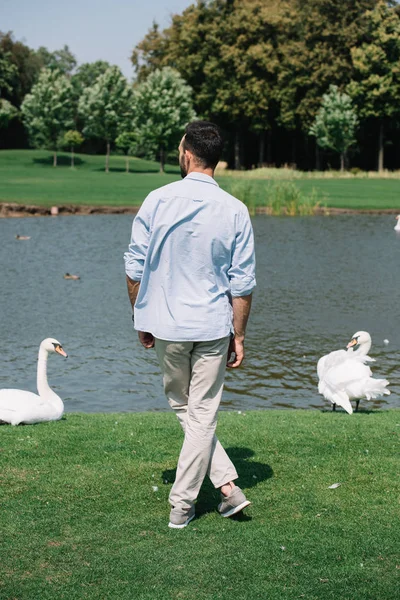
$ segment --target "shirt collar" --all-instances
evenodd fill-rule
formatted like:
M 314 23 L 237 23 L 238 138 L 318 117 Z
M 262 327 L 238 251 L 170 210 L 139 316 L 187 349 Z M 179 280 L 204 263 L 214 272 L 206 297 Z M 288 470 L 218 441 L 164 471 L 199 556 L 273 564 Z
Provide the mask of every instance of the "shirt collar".
M 218 187 L 219 187 L 218 183 L 215 180 L 215 179 L 210 176 L 203 173 L 197 172 L 191 172 L 190 174 L 185 177 L 185 179 L 195 180 L 214 185 Z

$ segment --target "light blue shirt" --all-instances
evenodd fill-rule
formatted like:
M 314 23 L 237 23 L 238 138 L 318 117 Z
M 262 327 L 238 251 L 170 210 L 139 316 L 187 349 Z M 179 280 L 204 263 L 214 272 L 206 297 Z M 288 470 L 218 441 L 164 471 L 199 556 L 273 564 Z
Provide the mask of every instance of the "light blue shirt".
M 150 193 L 143 203 L 133 222 L 131 242 L 124 256 L 126 273 L 130 279 L 141 282 L 139 292 L 134 309 L 134 323 L 137 330 L 151 333 L 157 338 L 169 341 L 209 341 L 227 336 L 233 331 L 231 298 L 249 295 L 255 286 L 255 261 L 253 232 L 248 210 L 243 203 L 221 189 L 213 178 L 202 173 L 192 172 L 182 180 L 169 184 Z

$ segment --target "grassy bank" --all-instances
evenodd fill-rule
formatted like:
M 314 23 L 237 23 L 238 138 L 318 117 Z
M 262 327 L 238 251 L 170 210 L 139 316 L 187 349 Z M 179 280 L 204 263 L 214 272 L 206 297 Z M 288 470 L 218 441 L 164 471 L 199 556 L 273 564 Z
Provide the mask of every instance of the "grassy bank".
M 158 163 L 131 158 L 130 165 L 131 173 L 125 174 L 125 158 L 121 156 L 111 156 L 111 173 L 104 173 L 104 156 L 76 155 L 77 168 L 73 171 L 69 167 L 69 157 L 66 153 L 59 156 L 60 167 L 52 168 L 52 157 L 49 152 L 28 150 L 2 151 L 0 153 L 0 202 L 13 202 L 48 206 L 66 204 L 100 205 L 117 206 L 140 205 L 146 195 L 153 189 L 179 178 L 179 169 L 175 166 L 167 167 L 167 173 L 160 176 Z M 292 181 L 303 197 L 316 199 L 328 207 L 359 209 L 400 209 L 400 180 L 393 177 L 371 178 L 358 176 L 333 178 L 322 174 L 305 174 L 298 177 L 298 173 L 290 170 L 262 169 L 257 171 L 221 174 L 216 177 L 223 188 L 230 190 L 243 184 L 243 180 L 251 182 L 245 188 L 251 187 L 252 203 L 256 206 L 265 206 L 268 201 L 268 189 L 271 181 Z
M 306 411 L 223 412 L 220 416 L 218 435 L 238 467 L 241 485 L 253 503 L 241 520 L 223 519 L 215 511 L 219 498 L 208 482 L 204 485 L 197 506 L 198 517 L 183 531 L 168 530 L 168 498 L 182 436 L 173 414 L 68 415 L 60 422 L 14 428 L 0 427 L 0 498 L 2 515 L 0 597 L 5 600 L 59 599 L 228 600 L 233 598 L 278 600 L 302 598 L 309 600 L 393 600 L 399 596 L 400 540 L 398 462 L 399 450 L 400 410 L 353 414 Z M 335 490 L 327 487 L 336 482 L 343 484 Z

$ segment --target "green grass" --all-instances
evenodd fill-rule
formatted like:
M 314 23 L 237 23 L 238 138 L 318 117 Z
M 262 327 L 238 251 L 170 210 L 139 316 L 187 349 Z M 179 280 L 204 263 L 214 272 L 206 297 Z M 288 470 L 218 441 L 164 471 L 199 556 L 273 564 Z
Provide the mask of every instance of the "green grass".
M 104 173 L 104 156 L 76 155 L 77 168 L 73 171 L 69 167 L 69 154 L 61 154 L 59 158 L 60 167 L 52 168 L 52 155 L 46 151 L 22 150 L 1 150 L 0 155 L 0 202 L 14 202 L 48 206 L 66 204 L 121 206 L 139 205 L 150 191 L 179 178 L 179 167 L 169 166 L 165 175 L 160 174 L 158 163 L 131 158 L 131 173 L 125 174 L 125 158 L 121 156 L 111 156 L 111 173 Z M 319 179 L 314 172 L 313 177 L 295 178 L 295 184 L 304 196 L 322 198 L 324 204 L 330 207 L 361 209 L 400 209 L 400 179 L 384 177 L 380 179 L 363 177 L 332 178 L 321 175 Z M 293 172 L 287 169 L 280 174 L 278 169 L 261 169 L 259 176 L 256 171 L 220 174 L 217 178 L 223 189 L 232 190 L 239 180 L 247 179 L 252 188 L 256 206 L 264 206 L 268 203 L 267 199 L 270 180 L 293 179 Z
M 400 209 L 400 180 L 392 179 L 327 179 L 296 179 L 295 184 L 303 195 L 312 198 L 314 190 L 317 198 L 322 200 L 323 205 L 334 208 L 359 209 Z M 268 202 L 268 186 L 271 182 L 267 180 L 252 180 L 251 184 L 254 190 L 258 206 L 266 206 Z M 228 181 L 228 187 L 232 183 Z
M 131 600 L 207 600 L 256 599 L 281 600 L 303 598 L 310 600 L 392 600 L 399 597 L 400 539 L 398 461 L 399 452 L 400 410 L 353 414 L 307 411 L 269 411 L 241 413 L 222 412 L 217 433 L 239 469 L 240 483 L 253 503 L 242 519 L 222 519 L 216 511 L 218 495 L 208 482 L 203 486 L 197 506 L 198 517 L 183 531 L 167 529 L 169 510 L 167 500 L 183 435 L 173 414 L 166 413 L 89 415 L 74 414 L 59 422 L 14 428 L 0 427 L 0 493 L 2 531 L 0 541 L 0 597 L 4 600 L 90 599 Z M 335 482 L 343 483 L 336 490 L 327 487 Z
M 73 171 L 69 166 L 69 157 L 66 153 L 59 156 L 60 166 L 53 168 L 51 164 L 51 155 L 45 151 L 35 151 L 17 150 L 15 151 L 0 151 L 0 201 L 46 205 L 72 204 L 122 206 L 139 205 L 151 190 L 177 179 L 179 171 L 178 167 L 169 167 L 166 174 L 160 176 L 158 163 L 136 159 L 130 161 L 131 173 L 125 174 L 125 156 L 112 156 L 108 175 L 104 171 L 104 156 L 76 155 L 77 168 Z

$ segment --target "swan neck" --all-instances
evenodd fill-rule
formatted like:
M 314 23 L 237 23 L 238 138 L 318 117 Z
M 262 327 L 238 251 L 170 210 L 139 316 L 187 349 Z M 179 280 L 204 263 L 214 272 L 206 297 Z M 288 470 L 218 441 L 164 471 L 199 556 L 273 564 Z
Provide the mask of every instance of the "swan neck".
M 356 355 L 360 356 L 364 356 L 368 355 L 368 353 L 371 347 L 371 342 L 364 342 L 364 343 L 359 346 L 359 347 L 355 352 Z
M 47 363 L 48 353 L 46 349 L 40 348 L 38 357 L 37 380 L 37 386 L 38 392 L 40 396 L 45 396 L 49 394 L 49 393 L 53 394 L 53 392 L 48 384 L 47 377 Z

